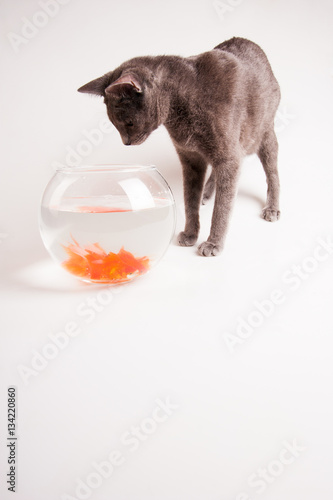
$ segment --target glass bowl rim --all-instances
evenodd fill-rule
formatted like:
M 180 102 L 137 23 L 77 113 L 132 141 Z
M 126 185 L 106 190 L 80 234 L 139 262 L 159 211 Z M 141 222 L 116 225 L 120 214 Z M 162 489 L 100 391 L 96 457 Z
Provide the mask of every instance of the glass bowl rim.
M 77 166 L 60 166 L 55 168 L 56 172 L 63 173 L 79 173 L 83 172 L 88 173 L 109 172 L 118 173 L 134 172 L 143 171 L 156 170 L 156 166 L 151 164 L 152 165 L 132 164 L 126 164 L 117 163 L 113 164 L 88 164 Z

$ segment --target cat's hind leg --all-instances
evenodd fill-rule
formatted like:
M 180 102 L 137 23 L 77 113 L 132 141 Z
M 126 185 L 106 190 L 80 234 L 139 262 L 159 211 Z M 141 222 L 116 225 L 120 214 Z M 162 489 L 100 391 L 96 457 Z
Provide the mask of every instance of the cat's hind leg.
M 215 188 L 215 177 L 213 169 L 205 185 L 202 200 L 202 204 L 205 205 L 212 196 L 214 192 Z
M 280 218 L 279 201 L 279 188 L 280 190 L 279 177 L 277 167 L 278 144 L 273 127 L 264 134 L 258 153 L 258 156 L 263 166 L 266 175 L 267 185 L 267 198 L 266 205 L 262 211 L 262 217 L 266 220 L 272 222 L 276 221 Z
M 186 223 L 184 231 L 179 234 L 178 241 L 181 246 L 192 246 L 196 243 L 199 233 L 200 226 L 199 219 L 199 212 L 206 170 L 207 168 L 207 163 L 199 154 L 177 149 L 178 154 L 182 165 L 183 173 L 184 198 Z

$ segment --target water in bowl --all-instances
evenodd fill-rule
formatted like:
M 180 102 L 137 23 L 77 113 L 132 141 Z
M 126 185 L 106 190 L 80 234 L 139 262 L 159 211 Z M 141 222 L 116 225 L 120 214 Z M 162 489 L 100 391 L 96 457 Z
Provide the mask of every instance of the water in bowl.
M 46 247 L 54 258 L 63 265 L 66 270 L 86 281 L 90 281 L 114 283 L 128 281 L 151 268 L 163 255 L 172 237 L 174 230 L 174 205 L 169 200 L 161 198 L 154 198 L 153 206 L 146 208 L 134 210 L 128 206 L 128 198 L 117 197 L 105 198 L 69 198 L 63 201 L 62 206 L 41 206 L 41 230 Z

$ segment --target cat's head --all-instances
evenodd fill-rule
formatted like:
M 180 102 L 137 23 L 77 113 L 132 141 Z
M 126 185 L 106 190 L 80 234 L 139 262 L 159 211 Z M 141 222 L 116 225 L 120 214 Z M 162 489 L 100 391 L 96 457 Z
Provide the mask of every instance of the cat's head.
M 107 109 L 107 113 L 110 120 L 120 133 L 122 140 L 125 145 L 137 145 L 141 144 L 145 141 L 152 131 L 156 129 L 160 124 L 157 108 L 156 96 L 151 85 L 146 85 L 142 78 L 131 71 L 124 70 L 119 78 L 114 79 L 114 74 L 118 72 L 109 73 L 86 84 L 77 90 L 80 92 L 103 96 Z

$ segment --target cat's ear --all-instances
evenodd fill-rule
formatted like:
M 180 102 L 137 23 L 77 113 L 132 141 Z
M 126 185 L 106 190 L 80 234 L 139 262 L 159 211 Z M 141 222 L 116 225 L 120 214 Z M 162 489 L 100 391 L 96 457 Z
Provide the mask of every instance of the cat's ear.
M 105 90 L 105 94 L 112 96 L 120 96 L 133 95 L 133 92 L 137 94 L 142 93 L 142 88 L 136 77 L 131 74 L 127 74 L 122 76 L 108 86 Z
M 104 96 L 104 91 L 106 84 L 106 77 L 105 75 L 89 82 L 78 89 L 78 92 L 84 93 L 93 94 L 100 96 Z

